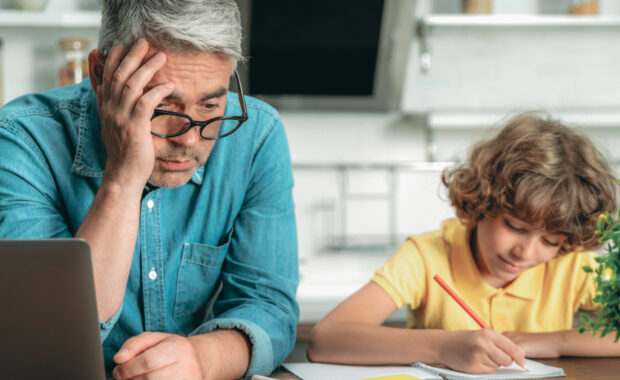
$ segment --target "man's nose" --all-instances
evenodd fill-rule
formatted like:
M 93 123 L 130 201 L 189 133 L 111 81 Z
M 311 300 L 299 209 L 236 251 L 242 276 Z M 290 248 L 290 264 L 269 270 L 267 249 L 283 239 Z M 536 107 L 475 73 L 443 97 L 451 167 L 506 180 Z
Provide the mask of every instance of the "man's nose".
M 198 143 L 202 138 L 200 134 L 200 126 L 194 126 L 184 133 L 178 136 L 173 137 L 169 137 L 168 139 L 178 145 L 187 146 L 192 146 Z

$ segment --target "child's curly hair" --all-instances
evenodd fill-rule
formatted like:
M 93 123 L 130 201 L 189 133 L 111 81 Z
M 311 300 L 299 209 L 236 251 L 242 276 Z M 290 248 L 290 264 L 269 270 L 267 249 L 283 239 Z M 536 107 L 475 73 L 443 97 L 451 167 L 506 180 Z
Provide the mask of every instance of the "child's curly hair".
M 452 169 L 445 170 L 442 175 L 442 181 L 449 191 L 449 196 L 459 218 L 471 227 L 486 216 L 494 217 L 505 212 L 534 225 L 542 225 L 548 232 L 564 234 L 567 238 L 560 251 L 568 252 L 578 249 L 595 249 L 600 246 L 596 232 L 596 223 L 600 213 L 616 211 L 617 184 L 614 173 L 608 162 L 585 135 L 558 122 L 526 112 L 514 118 L 492 139 L 480 142 L 474 146 L 466 162 Z

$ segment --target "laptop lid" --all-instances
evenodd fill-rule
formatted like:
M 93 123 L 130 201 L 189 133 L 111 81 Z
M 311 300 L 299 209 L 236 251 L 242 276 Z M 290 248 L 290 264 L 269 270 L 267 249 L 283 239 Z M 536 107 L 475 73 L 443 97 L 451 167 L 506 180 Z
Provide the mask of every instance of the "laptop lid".
M 99 327 L 89 245 L 85 241 L 77 239 L 46 239 L 42 240 L 0 240 L 0 378 L 13 379 L 26 379 L 105 380 L 105 373 Z

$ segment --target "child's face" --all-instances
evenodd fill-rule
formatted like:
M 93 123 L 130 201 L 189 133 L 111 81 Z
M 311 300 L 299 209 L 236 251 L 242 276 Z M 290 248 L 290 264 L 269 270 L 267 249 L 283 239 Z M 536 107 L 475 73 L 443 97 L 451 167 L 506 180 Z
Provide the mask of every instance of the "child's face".
M 475 243 L 473 250 L 477 266 L 481 275 L 486 282 L 492 286 L 498 288 L 506 286 L 526 270 L 548 261 L 555 257 L 565 239 L 565 235 L 557 234 L 550 234 L 538 225 L 532 225 L 506 213 L 493 217 L 487 216 L 477 224 Z

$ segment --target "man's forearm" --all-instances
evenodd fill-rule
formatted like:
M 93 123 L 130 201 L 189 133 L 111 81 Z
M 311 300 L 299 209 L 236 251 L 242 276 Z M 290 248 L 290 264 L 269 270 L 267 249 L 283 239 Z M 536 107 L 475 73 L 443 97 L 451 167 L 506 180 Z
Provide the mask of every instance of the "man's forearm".
M 121 306 L 132 261 L 139 223 L 141 193 L 135 190 L 131 190 L 116 183 L 110 183 L 104 178 L 90 209 L 75 237 L 85 239 L 90 245 L 92 257 L 94 278 L 99 318 L 102 321 L 107 321 Z
M 251 345 L 248 339 L 242 332 L 235 330 L 215 330 L 208 333 L 188 337 L 195 349 L 204 375 L 204 379 L 217 379 L 240 378 L 245 374 L 248 368 L 250 359 Z

